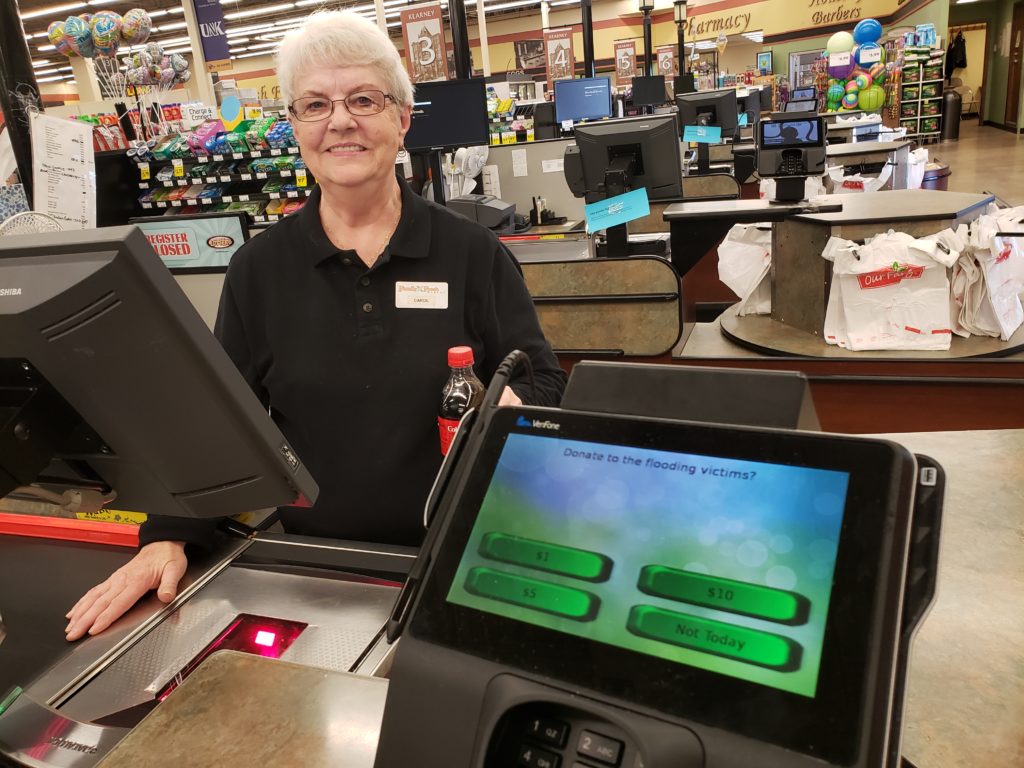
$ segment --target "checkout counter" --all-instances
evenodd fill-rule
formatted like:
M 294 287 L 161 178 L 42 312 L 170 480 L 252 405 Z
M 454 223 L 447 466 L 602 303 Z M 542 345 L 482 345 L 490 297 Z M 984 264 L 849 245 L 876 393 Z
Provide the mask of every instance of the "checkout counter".
M 22 688 L 0 700 L 0 763 L 37 768 L 278 764 L 376 766 L 630 765 L 723 767 L 893 764 L 900 750 L 923 768 L 954 766 L 932 748 L 933 722 L 945 754 L 968 755 L 985 738 L 994 767 L 1013 747 L 1013 708 L 996 696 L 983 714 L 1000 729 L 995 735 L 961 713 L 980 704 L 950 696 L 949 675 L 982 673 L 1006 681 L 1013 701 L 1020 634 L 992 624 L 997 618 L 981 598 L 961 606 L 955 593 L 936 635 L 940 648 L 910 644 L 932 597 L 944 484 L 941 463 L 889 443 L 777 428 L 781 408 L 753 407 L 757 427 L 702 425 L 676 420 L 711 414 L 704 391 L 728 410 L 784 386 L 794 397 L 790 427 L 814 428 L 803 381 L 782 373 L 755 378 L 743 397 L 720 371 L 708 391 L 680 385 L 682 369 L 645 371 L 643 387 L 629 381 L 637 366 L 577 366 L 562 409 L 484 407 L 464 422 L 428 503 L 429 533 L 422 553 L 237 530 L 204 559 L 194 559 L 180 595 L 171 605 L 145 600 L 105 634 L 72 646 L 64 644 L 59 617 L 87 581 L 128 559 L 123 549 L 3 537 L 0 576 L 27 588 L 15 601 L 4 595 L 0 668 Z M 1011 615 L 1020 576 L 1012 550 L 994 548 L 995 520 L 1018 526 L 1012 445 L 979 439 L 974 463 L 960 438 L 923 445 L 963 474 L 956 505 L 968 542 L 958 536 L 951 581 L 975 578 L 979 562 L 1001 574 Z M 254 399 L 249 403 L 220 364 L 217 387 L 233 395 L 274 450 L 267 476 L 294 478 L 299 469 Z M 153 255 L 148 275 L 171 315 L 189 315 L 185 331 L 215 360 L 213 341 Z M 42 257 L 60 247 L 67 233 L 15 244 Z M 914 665 L 923 657 L 944 676 L 915 684 Z M 262 494 L 272 503 L 293 499 L 295 479 Z M 978 652 L 971 665 L 947 666 L 966 646 Z M 110 250 L 109 232 L 75 236 Z M 120 232 L 130 248 L 145 242 L 133 229 Z M 486 402 L 495 403 L 504 381 L 495 378 Z M 815 508 L 813 525 L 792 510 Z M 308 495 L 316 490 L 305 477 L 296 483 Z M 110 331 L 96 326 L 96 345 Z

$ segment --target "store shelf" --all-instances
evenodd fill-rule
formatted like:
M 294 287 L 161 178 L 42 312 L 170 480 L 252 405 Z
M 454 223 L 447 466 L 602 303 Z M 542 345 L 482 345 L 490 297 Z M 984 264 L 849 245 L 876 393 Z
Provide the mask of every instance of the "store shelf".
M 188 163 L 211 162 L 221 162 L 229 160 L 257 159 L 293 155 L 299 155 L 300 147 L 294 146 L 280 149 L 272 149 L 243 152 L 222 153 L 184 158 L 176 158 Z M 138 165 L 163 166 L 173 164 L 175 159 L 151 159 L 147 161 L 142 161 L 135 158 L 131 159 Z
M 241 202 L 264 201 L 279 199 L 296 199 L 309 197 L 312 192 L 311 188 L 282 192 L 264 192 L 238 193 L 206 198 L 186 198 L 168 201 L 141 202 L 140 206 L 146 210 L 155 209 L 179 208 L 193 205 L 205 206 L 225 202 Z
M 248 172 L 229 174 L 222 174 L 203 176 L 189 176 L 177 179 L 165 180 L 153 179 L 138 182 L 138 187 L 143 190 L 161 186 L 166 188 L 188 186 L 199 184 L 242 182 L 265 180 L 272 178 L 292 178 L 296 176 L 295 169 L 282 169 L 275 171 Z M 315 182 L 307 169 L 307 178 L 311 186 Z

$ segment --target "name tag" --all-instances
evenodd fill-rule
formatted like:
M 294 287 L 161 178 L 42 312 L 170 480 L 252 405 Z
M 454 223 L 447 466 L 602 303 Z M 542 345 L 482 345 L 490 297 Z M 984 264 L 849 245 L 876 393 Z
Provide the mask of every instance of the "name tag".
M 396 285 L 395 304 L 396 308 L 427 309 L 448 309 L 448 284 L 444 282 L 406 282 L 398 281 Z

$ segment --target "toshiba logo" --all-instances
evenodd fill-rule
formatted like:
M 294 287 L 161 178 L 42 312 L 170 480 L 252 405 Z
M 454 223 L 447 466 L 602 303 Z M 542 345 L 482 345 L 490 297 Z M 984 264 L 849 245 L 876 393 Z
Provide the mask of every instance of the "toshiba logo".
M 22 288 L 0 288 L 0 296 L 18 296 L 22 294 Z

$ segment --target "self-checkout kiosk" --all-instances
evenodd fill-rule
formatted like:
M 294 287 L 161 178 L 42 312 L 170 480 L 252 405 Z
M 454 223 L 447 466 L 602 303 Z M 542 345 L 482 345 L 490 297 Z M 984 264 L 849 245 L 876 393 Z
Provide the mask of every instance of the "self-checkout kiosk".
M 804 182 L 808 177 L 823 174 L 825 170 L 827 128 L 823 118 L 814 114 L 808 113 L 800 115 L 777 114 L 770 120 L 761 120 L 756 127 L 757 145 L 757 170 L 763 178 L 774 178 L 776 182 L 775 200 L 782 202 L 798 201 L 804 198 Z
M 933 594 L 942 469 L 892 443 L 801 431 L 716 425 L 623 415 L 621 410 L 657 408 L 635 388 L 617 415 L 574 410 L 577 397 L 594 407 L 601 400 L 591 375 L 578 395 L 571 380 L 562 409 L 498 409 L 477 419 L 441 486 L 431 536 L 399 602 L 391 632 L 402 633 L 393 666 L 375 768 L 466 766 L 470 768 L 730 767 L 735 766 L 897 766 L 908 643 Z M 638 382 L 685 376 L 678 370 L 640 371 Z M 622 382 L 606 391 L 623 393 Z

